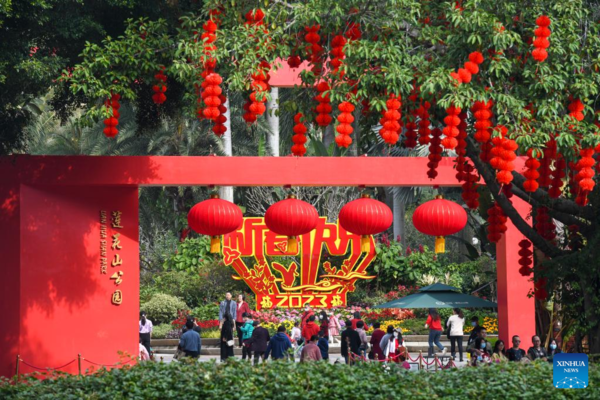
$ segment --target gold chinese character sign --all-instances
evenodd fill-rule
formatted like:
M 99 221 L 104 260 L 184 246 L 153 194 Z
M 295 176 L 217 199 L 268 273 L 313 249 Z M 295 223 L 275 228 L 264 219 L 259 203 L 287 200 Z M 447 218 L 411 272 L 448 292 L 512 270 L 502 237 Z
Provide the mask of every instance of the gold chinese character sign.
M 347 232 L 336 223 L 328 223 L 325 217 L 320 217 L 316 229 L 300 237 L 299 254 L 291 254 L 287 249 L 287 238 L 269 231 L 262 217 L 245 218 L 241 228 L 233 233 L 224 236 L 223 245 L 223 258 L 224 264 L 233 268 L 237 274 L 234 279 L 243 280 L 257 296 L 257 309 L 280 307 L 298 308 L 309 302 L 314 307 L 328 308 L 346 305 L 346 293 L 354 291 L 356 281 L 376 278 L 367 274 L 366 269 L 375 257 L 375 247 L 373 242 L 368 253 L 361 253 L 361 237 Z M 337 267 L 327 261 L 321 263 L 323 248 L 332 256 L 348 256 Z

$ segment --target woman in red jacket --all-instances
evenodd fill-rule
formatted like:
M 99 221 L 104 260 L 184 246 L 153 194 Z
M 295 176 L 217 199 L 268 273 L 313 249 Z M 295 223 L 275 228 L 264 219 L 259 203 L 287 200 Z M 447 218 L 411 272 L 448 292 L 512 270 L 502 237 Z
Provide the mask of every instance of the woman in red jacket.
M 242 316 L 246 313 L 250 314 L 250 309 L 248 304 L 245 300 L 245 296 L 243 294 L 239 294 L 236 306 L 237 306 L 236 318 L 235 322 L 236 330 L 239 341 L 239 346 L 242 347 L 242 340 L 243 334 L 241 328 L 245 322 Z
M 441 323 L 441 319 L 436 309 L 430 309 L 428 318 L 425 325 L 425 328 L 429 328 L 429 347 L 428 354 L 430 358 L 433 354 L 433 343 L 442 351 L 442 355 L 445 355 L 446 350 L 440 341 L 442 330 Z

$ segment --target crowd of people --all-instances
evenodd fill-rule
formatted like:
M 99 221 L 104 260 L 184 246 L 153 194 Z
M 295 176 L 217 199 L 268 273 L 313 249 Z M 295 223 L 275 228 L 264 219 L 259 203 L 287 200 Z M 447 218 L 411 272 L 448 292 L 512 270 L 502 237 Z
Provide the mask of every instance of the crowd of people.
M 359 359 L 369 359 L 383 362 L 392 361 L 409 368 L 406 358 L 407 351 L 400 327 L 388 326 L 382 331 L 380 323 L 374 322 L 370 340 L 367 335 L 365 322 L 361 320 L 360 313 L 355 312 L 352 319 L 345 321 L 344 331 L 334 313 L 327 314 L 324 310 L 317 313 L 307 303 L 301 318 L 288 333 L 284 325 L 279 326 L 273 337 L 258 319 L 254 321 L 250 308 L 243 295 L 239 295 L 236 302 L 228 292 L 219 306 L 220 358 L 222 362 L 234 356 L 235 336 L 242 351 L 242 360 L 252 360 L 255 365 L 270 358 L 276 360 L 289 357 L 290 353 L 299 355 L 300 362 L 329 360 L 329 346 L 335 342 L 337 336 L 341 336 L 341 354 L 347 364 L 353 364 Z M 447 350 L 440 341 L 444 331 L 451 344 L 449 349 L 454 360 L 458 352 L 460 362 L 464 362 L 463 352 L 470 358 L 468 364 L 474 366 L 503 362 L 530 362 L 539 360 L 552 362 L 554 355 L 561 352 L 556 339 L 551 339 L 548 349 L 542 347 L 539 336 L 532 336 L 532 346 L 526 351 L 520 348 L 521 340 L 518 335 L 512 336 L 512 347 L 507 350 L 504 341 L 498 339 L 493 347 L 487 339 L 487 330 L 479 324 L 478 316 L 471 319 L 472 330 L 467 342 L 467 348 L 463 349 L 465 318 L 461 310 L 456 307 L 444 325 L 436 309 L 431 309 L 424 327 L 429 329 L 428 357 L 433 357 L 434 345 L 445 355 Z M 186 321 L 177 349 L 187 357 L 199 358 L 201 350 L 200 328 L 190 316 Z M 150 359 L 150 341 L 153 325 L 142 311 L 139 322 L 140 342 L 140 356 L 141 360 Z

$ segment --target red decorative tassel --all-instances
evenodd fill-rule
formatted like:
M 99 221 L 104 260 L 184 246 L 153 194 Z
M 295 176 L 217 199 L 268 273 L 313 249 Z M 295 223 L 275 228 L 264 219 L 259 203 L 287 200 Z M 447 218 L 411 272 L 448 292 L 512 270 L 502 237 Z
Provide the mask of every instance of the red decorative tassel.
M 325 94 L 324 93 L 329 91 L 330 87 L 328 83 L 323 81 L 316 85 L 316 90 L 320 93 L 314 98 L 320 103 L 316 108 L 317 113 L 316 122 L 319 126 L 326 127 L 331 123 L 332 119 L 330 115 L 332 108 L 330 104 L 330 97 L 329 93 Z

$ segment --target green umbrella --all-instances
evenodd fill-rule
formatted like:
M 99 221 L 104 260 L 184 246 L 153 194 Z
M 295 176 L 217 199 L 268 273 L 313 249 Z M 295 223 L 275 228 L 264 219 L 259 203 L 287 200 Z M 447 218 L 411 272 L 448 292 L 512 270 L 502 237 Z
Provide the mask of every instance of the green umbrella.
M 434 290 L 423 288 L 420 292 L 395 300 L 379 305 L 374 306 L 373 308 L 497 308 L 497 303 L 488 301 L 477 297 L 450 290 Z M 447 286 L 445 285 L 437 284 L 431 286 L 435 287 L 436 285 Z

